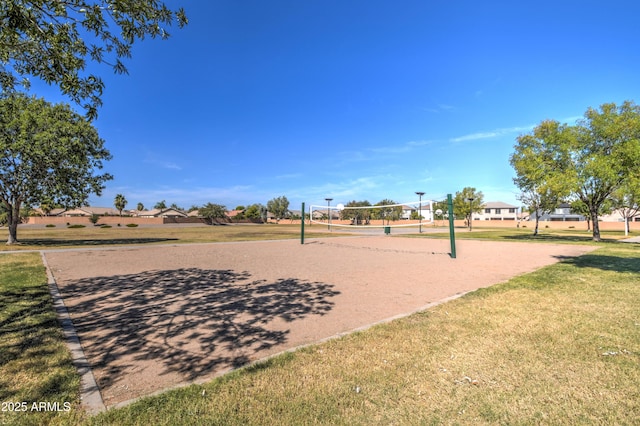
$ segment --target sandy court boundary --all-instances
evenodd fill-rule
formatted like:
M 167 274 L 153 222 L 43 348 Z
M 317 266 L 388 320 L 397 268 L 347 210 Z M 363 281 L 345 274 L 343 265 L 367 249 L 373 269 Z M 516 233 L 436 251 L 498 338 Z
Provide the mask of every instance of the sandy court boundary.
M 497 283 L 555 262 L 595 250 L 594 246 L 497 242 L 463 240 L 457 241 L 457 259 L 449 257 L 449 240 L 375 236 L 308 240 L 305 246 L 294 240 L 163 246 L 105 248 L 97 250 L 66 250 L 45 252 L 46 260 L 55 279 L 106 406 L 112 407 L 129 400 L 187 383 L 205 381 L 230 370 L 293 348 L 317 342 L 383 321 L 412 313 L 446 299 Z

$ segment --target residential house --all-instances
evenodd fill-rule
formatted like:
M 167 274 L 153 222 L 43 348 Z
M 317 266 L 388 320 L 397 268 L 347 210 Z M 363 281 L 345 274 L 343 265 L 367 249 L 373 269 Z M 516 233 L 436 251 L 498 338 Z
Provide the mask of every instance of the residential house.
M 226 212 L 226 216 L 231 219 L 233 219 L 237 216 L 244 212 L 244 210 L 232 210 Z
M 417 214 L 421 206 L 420 216 L 422 216 L 423 220 L 430 221 L 432 220 L 432 216 L 431 207 L 428 201 L 425 201 L 425 204 L 419 205 L 402 205 L 402 212 L 401 219 L 411 219 L 411 216 L 415 211 Z
M 620 209 L 615 209 L 611 213 L 602 215 L 598 218 L 604 222 L 623 222 L 625 221 L 623 213 Z M 630 222 L 640 222 L 640 211 L 637 211 L 634 215 L 632 210 L 628 212 L 631 213 Z
M 566 203 L 562 203 L 557 207 L 552 212 L 543 214 L 539 219 L 541 221 L 585 221 L 586 219 L 585 215 L 578 214 L 573 212 L 570 204 Z M 531 213 L 529 220 L 535 220 L 535 215 Z
M 327 209 L 316 209 L 312 211 L 311 216 L 312 214 L 312 219 L 317 220 L 326 220 L 328 216 L 327 213 Z M 339 218 L 339 211 L 335 210 L 336 209 L 331 209 L 330 212 L 332 221 L 333 220 L 338 220 Z
M 473 220 L 518 220 L 518 210 L 517 206 L 498 201 L 494 201 L 492 202 L 488 202 L 483 205 L 481 212 L 475 212 L 471 215 Z
M 38 216 L 48 216 L 52 217 L 59 216 L 63 216 L 63 213 L 67 211 L 67 209 L 65 208 L 55 208 L 51 210 L 47 213 L 45 214 L 43 210 L 40 208 L 33 208 L 33 213 Z
M 83 206 L 78 208 L 65 210 L 56 215 L 58 216 L 65 217 L 89 217 L 93 215 L 106 216 L 119 216 L 120 212 L 115 208 Z
M 187 217 L 187 214 L 179 210 L 172 208 L 167 208 L 165 209 L 155 209 L 149 210 L 139 211 L 137 215 L 139 217 L 162 217 L 166 218 L 171 217 Z

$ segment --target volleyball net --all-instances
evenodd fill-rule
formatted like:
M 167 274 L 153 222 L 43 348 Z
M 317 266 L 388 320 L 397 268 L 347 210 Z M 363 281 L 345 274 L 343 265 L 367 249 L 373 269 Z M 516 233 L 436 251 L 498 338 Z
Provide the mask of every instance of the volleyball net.
M 431 223 L 444 218 L 443 206 L 437 206 L 438 202 L 431 200 L 420 200 L 401 203 L 381 205 L 348 205 L 338 204 L 334 206 L 328 205 L 310 205 L 306 213 L 310 223 L 334 227 L 362 228 L 415 227 Z M 434 204 L 437 208 L 434 212 Z
M 302 203 L 301 238 L 301 244 L 304 244 L 305 223 L 308 219 L 310 224 L 326 225 L 330 231 L 332 227 L 361 228 L 384 228 L 386 234 L 390 233 L 391 228 L 419 227 L 422 233 L 422 226 L 429 224 L 435 224 L 436 220 L 448 221 L 451 246 L 451 257 L 456 259 L 453 206 L 451 194 L 446 194 L 446 201 L 436 201 L 430 199 L 382 205 L 361 205 L 369 203 L 359 202 L 350 203 L 346 206 L 340 203 L 331 207 L 329 198 L 327 205 L 312 204 L 305 210 L 305 203 Z

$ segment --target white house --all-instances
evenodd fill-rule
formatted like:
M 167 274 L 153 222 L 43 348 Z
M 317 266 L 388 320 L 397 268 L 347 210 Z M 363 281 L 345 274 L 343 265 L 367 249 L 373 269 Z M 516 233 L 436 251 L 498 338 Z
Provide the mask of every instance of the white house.
M 422 216 L 423 220 L 427 221 L 431 221 L 433 217 L 429 201 L 425 201 L 425 204 L 419 205 L 402 205 L 402 212 L 401 219 L 410 219 L 413 212 L 415 212 L 421 216 Z
M 608 214 L 603 214 L 598 218 L 604 222 L 625 222 L 624 213 L 621 209 L 617 209 Z M 631 210 L 626 212 L 626 214 L 631 222 L 640 222 L 640 210 L 636 211 L 635 210 Z
M 517 220 L 518 216 L 518 210 L 517 206 L 498 201 L 488 202 L 484 204 L 482 210 L 479 212 L 475 212 L 471 215 L 473 220 Z
M 571 205 L 567 203 L 562 203 L 552 211 L 548 213 L 543 214 L 539 219 L 541 221 L 582 221 L 586 220 L 585 216 L 580 214 L 574 213 L 571 208 Z M 531 214 L 528 220 L 535 220 L 535 215 Z

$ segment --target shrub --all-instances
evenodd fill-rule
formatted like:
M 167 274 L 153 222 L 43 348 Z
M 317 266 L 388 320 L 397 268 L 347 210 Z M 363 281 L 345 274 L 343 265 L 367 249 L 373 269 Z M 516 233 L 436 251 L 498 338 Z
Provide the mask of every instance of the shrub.
M 56 227 L 56 225 L 54 224 L 47 224 L 46 227 L 49 228 Z
M 105 229 L 112 228 L 112 227 L 113 226 L 109 225 L 103 224 L 105 225 L 101 225 L 101 228 Z
M 79 224 L 73 224 L 75 225 L 70 225 L 67 227 L 73 229 L 80 228 L 85 228 L 85 225 Z
M 97 214 L 93 214 L 89 217 L 89 221 L 95 225 L 96 225 L 100 218 L 101 217 Z
M 136 227 L 138 227 L 138 224 L 130 223 L 131 224 L 127 224 L 126 226 L 131 228 Z

